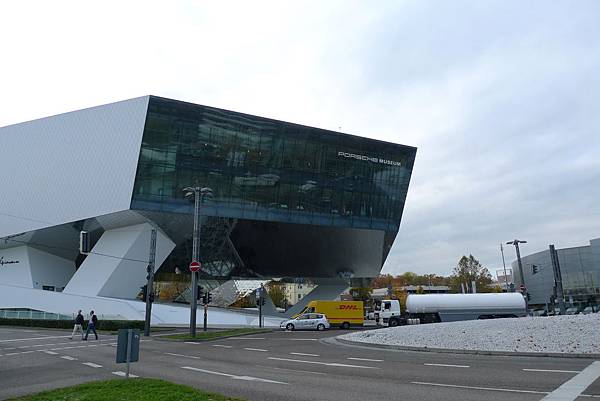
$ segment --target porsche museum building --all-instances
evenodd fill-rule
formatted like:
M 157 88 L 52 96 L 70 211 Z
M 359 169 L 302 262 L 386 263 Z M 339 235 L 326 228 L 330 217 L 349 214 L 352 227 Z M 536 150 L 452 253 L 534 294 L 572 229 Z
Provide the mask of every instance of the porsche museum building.
M 184 188 L 198 186 L 212 189 L 212 196 L 203 198 L 201 209 L 200 255 L 203 279 L 224 281 L 243 278 L 341 278 L 352 281 L 378 275 L 398 232 L 417 148 L 153 96 L 146 96 L 0 128 L 3 155 L 0 162 L 5 178 L 0 199 L 0 283 L 0 308 L 23 308 L 40 310 L 40 304 L 63 305 L 70 296 L 124 301 L 134 299 L 145 282 L 151 229 L 157 230 L 156 263 L 159 273 L 186 273 L 191 258 L 194 205 L 185 196 Z M 93 248 L 89 255 L 78 253 L 79 231 L 90 231 Z

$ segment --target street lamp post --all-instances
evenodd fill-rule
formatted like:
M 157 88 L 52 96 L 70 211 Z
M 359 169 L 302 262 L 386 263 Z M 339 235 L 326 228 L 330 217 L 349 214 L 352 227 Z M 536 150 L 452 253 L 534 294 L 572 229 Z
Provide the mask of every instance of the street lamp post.
M 503 264 L 504 273 L 506 292 L 509 293 L 507 292 L 512 292 L 509 287 L 505 261 L 504 253 L 503 250 L 503 246 L 501 242 L 500 245 L 500 246 Z
M 187 198 L 194 196 L 194 215 L 192 261 L 199 262 L 200 217 L 200 207 L 203 197 L 212 195 L 212 190 L 207 187 L 197 187 L 187 187 L 183 189 Z M 196 334 L 196 319 L 198 291 L 197 279 L 197 272 L 191 272 L 191 287 L 192 297 L 190 305 L 191 306 L 190 321 L 190 335 L 195 338 Z
M 528 291 L 525 282 L 524 278 L 524 274 L 521 260 L 519 246 L 520 243 L 527 243 L 527 241 L 524 241 L 516 239 L 515 240 L 507 242 L 507 244 L 515 246 L 516 252 L 519 271 L 521 284 L 523 286 L 524 290 L 523 294 L 525 299 L 526 305 L 527 311 L 528 309 L 528 298 L 527 300 Z

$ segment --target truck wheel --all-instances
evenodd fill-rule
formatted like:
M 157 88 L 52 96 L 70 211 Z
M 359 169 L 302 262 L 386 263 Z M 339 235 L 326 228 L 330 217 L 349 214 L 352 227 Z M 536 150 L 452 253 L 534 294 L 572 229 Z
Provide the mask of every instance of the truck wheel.
M 399 323 L 397 319 L 390 319 L 389 321 L 389 325 L 390 327 L 394 327 L 398 326 Z
M 341 328 L 345 330 L 349 329 L 350 327 L 350 326 L 349 322 L 344 322 L 341 324 Z
M 317 329 L 318 331 L 322 331 L 326 329 L 325 328 L 324 324 L 318 324 Z
M 295 327 L 294 326 L 292 323 L 288 323 L 286 326 L 286 330 L 293 331 Z

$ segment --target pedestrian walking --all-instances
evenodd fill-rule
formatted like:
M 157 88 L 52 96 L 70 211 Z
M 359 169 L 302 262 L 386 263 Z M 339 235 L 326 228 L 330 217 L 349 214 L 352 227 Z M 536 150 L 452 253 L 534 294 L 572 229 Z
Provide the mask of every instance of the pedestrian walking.
M 75 322 L 72 334 L 70 338 L 72 340 L 74 335 L 79 331 L 83 340 L 83 328 L 84 318 L 81 312 L 83 311 L 79 310 L 78 309 L 77 317 L 76 315 Z
M 97 319 L 97 318 L 93 310 L 90 313 L 90 318 L 88 324 L 88 325 L 85 336 L 82 340 L 87 341 L 88 336 L 90 331 L 93 331 L 96 340 L 98 340 L 98 336 L 96 331 Z

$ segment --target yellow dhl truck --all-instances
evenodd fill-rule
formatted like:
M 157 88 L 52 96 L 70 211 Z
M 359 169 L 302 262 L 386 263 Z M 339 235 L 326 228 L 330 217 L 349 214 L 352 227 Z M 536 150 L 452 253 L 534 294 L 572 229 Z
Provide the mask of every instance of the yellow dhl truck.
M 338 326 L 343 329 L 347 329 L 351 326 L 363 326 L 364 322 L 364 306 L 362 301 L 326 301 L 317 300 L 313 301 L 310 301 L 305 308 L 298 315 L 306 313 L 319 313 L 324 314 L 329 322 L 333 326 Z

